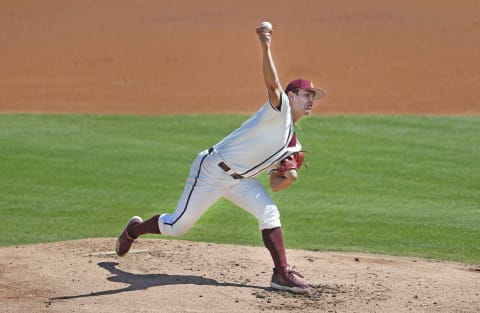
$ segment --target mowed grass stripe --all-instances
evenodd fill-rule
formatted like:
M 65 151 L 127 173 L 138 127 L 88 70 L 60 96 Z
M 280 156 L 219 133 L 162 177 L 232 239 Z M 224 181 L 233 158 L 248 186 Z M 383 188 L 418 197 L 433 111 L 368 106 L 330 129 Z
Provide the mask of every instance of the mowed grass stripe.
M 473 116 L 313 116 L 302 120 L 298 134 L 306 153 L 307 167 L 301 169 L 299 181 L 287 191 L 272 194 L 280 209 L 287 247 L 320 250 L 357 251 L 426 257 L 480 263 L 480 118 Z M 130 215 L 140 215 L 147 218 L 154 214 L 173 211 L 181 193 L 191 163 L 198 152 L 214 144 L 242 123 L 248 116 L 226 115 L 143 116 L 0 114 L 0 211 L 3 226 L 0 230 L 0 245 L 10 245 L 93 237 L 116 237 Z M 247 213 L 225 200 L 219 200 L 183 239 L 237 244 L 262 245 L 256 221 Z M 266 184 L 267 180 L 265 175 L 259 178 Z

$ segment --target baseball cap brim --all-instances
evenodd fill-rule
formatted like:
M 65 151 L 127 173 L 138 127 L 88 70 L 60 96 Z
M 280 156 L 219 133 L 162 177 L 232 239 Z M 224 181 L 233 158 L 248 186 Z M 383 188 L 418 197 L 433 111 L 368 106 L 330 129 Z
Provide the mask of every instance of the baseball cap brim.
M 321 89 L 315 88 L 309 88 L 305 89 L 313 92 L 314 92 L 315 96 L 315 100 L 322 98 L 326 95 L 325 94 Z

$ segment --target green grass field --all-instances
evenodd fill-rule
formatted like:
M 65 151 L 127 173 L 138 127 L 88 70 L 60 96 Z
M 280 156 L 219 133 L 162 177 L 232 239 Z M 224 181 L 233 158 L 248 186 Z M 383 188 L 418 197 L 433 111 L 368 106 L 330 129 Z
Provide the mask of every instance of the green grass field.
M 317 250 L 335 250 L 380 253 L 452 260 L 480 264 L 480 117 L 454 116 L 314 116 L 303 119 L 298 135 L 306 151 L 307 168 L 302 168 L 300 180 L 288 190 L 272 195 L 280 208 L 287 247 Z M 95 237 L 116 237 L 130 216 L 137 215 L 147 218 L 154 214 L 173 211 L 182 189 L 191 163 L 197 152 L 214 144 L 243 122 L 247 116 L 218 115 L 156 116 L 44 115 L 27 114 L 2 114 L 0 118 L 0 245 L 12 245 Z M 248 245 L 262 245 L 256 221 L 247 213 L 224 200 L 219 200 L 182 239 Z M 260 180 L 267 182 L 265 174 Z

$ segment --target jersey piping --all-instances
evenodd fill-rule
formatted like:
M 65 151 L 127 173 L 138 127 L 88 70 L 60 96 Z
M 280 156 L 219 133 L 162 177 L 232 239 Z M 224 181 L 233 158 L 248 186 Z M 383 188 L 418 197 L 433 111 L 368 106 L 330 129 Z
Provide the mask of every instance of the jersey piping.
M 255 172 L 252 176 L 254 176 L 260 173 L 267 168 L 277 161 L 283 159 L 288 153 L 288 151 L 287 151 L 273 160 L 271 160 L 271 159 L 283 150 L 285 150 L 288 146 L 293 136 L 293 129 L 294 127 L 292 122 L 289 132 L 286 143 L 279 149 L 276 151 L 266 159 L 260 163 L 248 170 L 242 173 L 239 173 L 240 175 L 245 176 L 256 169 L 264 165 L 261 169 Z

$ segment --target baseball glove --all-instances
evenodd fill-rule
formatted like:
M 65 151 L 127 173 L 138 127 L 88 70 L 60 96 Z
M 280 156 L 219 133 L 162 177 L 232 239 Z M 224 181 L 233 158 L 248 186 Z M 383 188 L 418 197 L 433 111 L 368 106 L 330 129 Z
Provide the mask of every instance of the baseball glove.
M 281 161 L 280 165 L 277 169 L 279 175 L 285 177 L 285 172 L 289 170 L 297 170 L 301 168 L 304 163 L 304 152 L 300 151 L 293 154 Z

